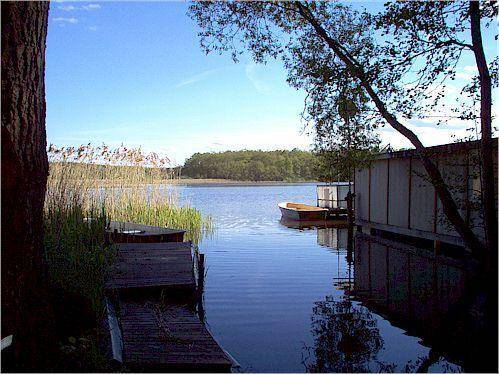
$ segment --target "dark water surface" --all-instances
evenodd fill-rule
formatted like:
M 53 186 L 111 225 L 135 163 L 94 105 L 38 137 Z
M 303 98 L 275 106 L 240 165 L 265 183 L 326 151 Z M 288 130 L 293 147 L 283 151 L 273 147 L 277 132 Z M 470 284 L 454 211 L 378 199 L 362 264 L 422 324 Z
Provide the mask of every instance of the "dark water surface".
M 431 371 L 462 371 L 462 363 L 445 353 L 433 355 L 424 339 L 425 331 L 437 328 L 443 315 L 460 296 L 468 273 L 458 261 L 435 258 L 427 249 L 421 252 L 392 247 L 357 236 L 352 250 L 347 252 L 347 229 L 325 228 L 292 228 L 281 224 L 277 202 L 294 201 L 315 204 L 315 185 L 304 185 L 209 187 L 189 186 L 179 187 L 182 200 L 212 216 L 216 227 L 214 237 L 203 240 L 199 248 L 206 254 L 205 307 L 207 324 L 216 339 L 241 365 L 244 371 L 300 372 L 308 371 L 412 371 L 425 366 Z

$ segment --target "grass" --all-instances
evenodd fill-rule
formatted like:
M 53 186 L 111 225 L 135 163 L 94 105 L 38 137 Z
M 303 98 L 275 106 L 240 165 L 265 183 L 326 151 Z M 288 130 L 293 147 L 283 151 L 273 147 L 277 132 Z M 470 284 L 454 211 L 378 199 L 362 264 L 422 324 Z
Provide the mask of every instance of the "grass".
M 171 180 L 173 175 L 166 166 L 168 161 L 153 154 L 145 154 L 139 149 L 127 149 L 123 147 L 112 149 L 106 146 L 94 147 L 88 145 L 75 148 L 58 148 L 51 146 L 48 153 L 50 164 L 45 205 L 45 250 L 49 278 L 54 291 L 55 301 L 54 305 L 61 345 L 61 369 L 89 371 L 102 370 L 101 365 L 107 360 L 99 355 L 100 325 L 105 314 L 104 295 L 104 285 L 116 253 L 114 246 L 106 243 L 105 230 L 110 220 L 129 221 L 137 223 L 183 229 L 187 231 L 186 238 L 196 243 L 212 232 L 212 220 L 190 206 L 181 206 L 175 188 L 168 188 L 153 182 L 159 179 Z
M 185 238 L 192 241 L 197 244 L 201 240 L 203 236 L 209 235 L 212 231 L 212 222 L 210 217 L 203 217 L 199 211 L 194 208 L 187 206 L 180 207 L 167 203 L 156 203 L 151 205 L 139 200 L 137 201 L 132 201 L 128 204 L 124 206 L 114 207 L 109 211 L 114 220 L 139 223 L 149 225 L 166 227 L 179 228 L 186 230 Z
M 187 231 L 186 238 L 197 244 L 203 236 L 210 235 L 213 230 L 211 217 L 202 215 L 198 210 L 187 205 L 180 205 L 178 195 L 172 182 L 176 180 L 177 170 L 168 167 L 168 160 L 153 153 L 145 153 L 138 149 L 129 149 L 122 147 L 111 149 L 107 146 L 95 147 L 88 145 L 75 148 L 71 147 L 63 148 L 49 147 L 50 168 L 49 193 L 54 194 L 54 201 L 64 201 L 63 195 L 78 195 L 79 203 L 87 213 L 101 207 L 109 220 L 128 221 L 143 224 L 182 229 Z

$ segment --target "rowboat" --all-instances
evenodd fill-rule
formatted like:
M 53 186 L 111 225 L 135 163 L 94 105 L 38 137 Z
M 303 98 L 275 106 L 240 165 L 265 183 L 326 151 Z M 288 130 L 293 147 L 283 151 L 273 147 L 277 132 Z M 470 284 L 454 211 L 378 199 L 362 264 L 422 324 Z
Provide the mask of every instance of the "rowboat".
M 283 218 L 291 220 L 303 221 L 326 220 L 328 215 L 328 209 L 304 204 L 288 202 L 283 202 L 278 204 L 280 210 Z

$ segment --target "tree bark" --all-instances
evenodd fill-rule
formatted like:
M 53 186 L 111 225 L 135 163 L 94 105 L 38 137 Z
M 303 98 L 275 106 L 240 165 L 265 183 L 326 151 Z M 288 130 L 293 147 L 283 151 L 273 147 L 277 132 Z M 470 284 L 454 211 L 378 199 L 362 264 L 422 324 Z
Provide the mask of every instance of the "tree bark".
M 457 206 L 440 172 L 436 166 L 432 161 L 429 154 L 417 135 L 397 120 L 395 116 L 389 112 L 387 108 L 368 81 L 362 68 L 348 52 L 338 43 L 330 37 L 326 31 L 313 16 L 305 5 L 300 2 L 296 2 L 298 11 L 306 21 L 310 23 L 317 33 L 328 45 L 333 51 L 348 67 L 359 80 L 382 116 L 392 127 L 404 136 L 413 144 L 434 187 L 441 202 L 444 213 L 459 234 L 466 246 L 479 256 L 483 256 L 484 248 L 482 244 L 478 238 L 469 227 L 459 213 Z
M 498 223 L 497 218 L 495 194 L 493 154 L 492 133 L 492 120 L 491 111 L 492 101 L 491 88 L 492 84 L 488 67 L 483 48 L 480 24 L 480 15 L 479 2 L 475 1 L 470 1 L 470 8 L 471 34 L 474 54 L 479 74 L 480 88 L 480 113 L 481 135 L 481 163 L 482 183 L 481 187 L 485 230 L 487 247 L 492 257 L 493 264 L 497 265 L 498 236 L 497 225 Z
M 2 165 L 1 193 L 2 199 L 1 261 L 2 319 L 2 337 L 13 335 L 12 349 L 17 370 L 47 370 L 47 363 L 55 343 L 55 330 L 47 283 L 43 249 L 43 209 L 48 171 L 48 164 L 46 150 L 44 68 L 49 2 L 1 2 L 2 39 L 2 52 L 1 56 L 2 72 L 2 153 L 1 157 Z

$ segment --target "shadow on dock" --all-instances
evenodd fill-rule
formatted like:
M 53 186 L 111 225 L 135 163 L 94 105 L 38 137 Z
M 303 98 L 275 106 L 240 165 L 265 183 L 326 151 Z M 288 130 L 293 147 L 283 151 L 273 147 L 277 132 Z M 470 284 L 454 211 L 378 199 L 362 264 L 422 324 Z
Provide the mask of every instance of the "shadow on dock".
M 203 294 L 204 272 L 204 255 L 195 250 L 191 243 L 178 241 L 179 230 L 158 229 L 126 223 L 126 228 L 119 231 L 111 230 L 110 241 L 123 240 L 127 243 L 117 243 L 117 258 L 106 285 L 107 295 L 108 325 L 113 359 L 127 370 L 137 371 L 170 372 L 190 372 L 194 371 L 223 372 L 230 371 L 233 363 L 230 357 L 217 343 L 204 324 Z

